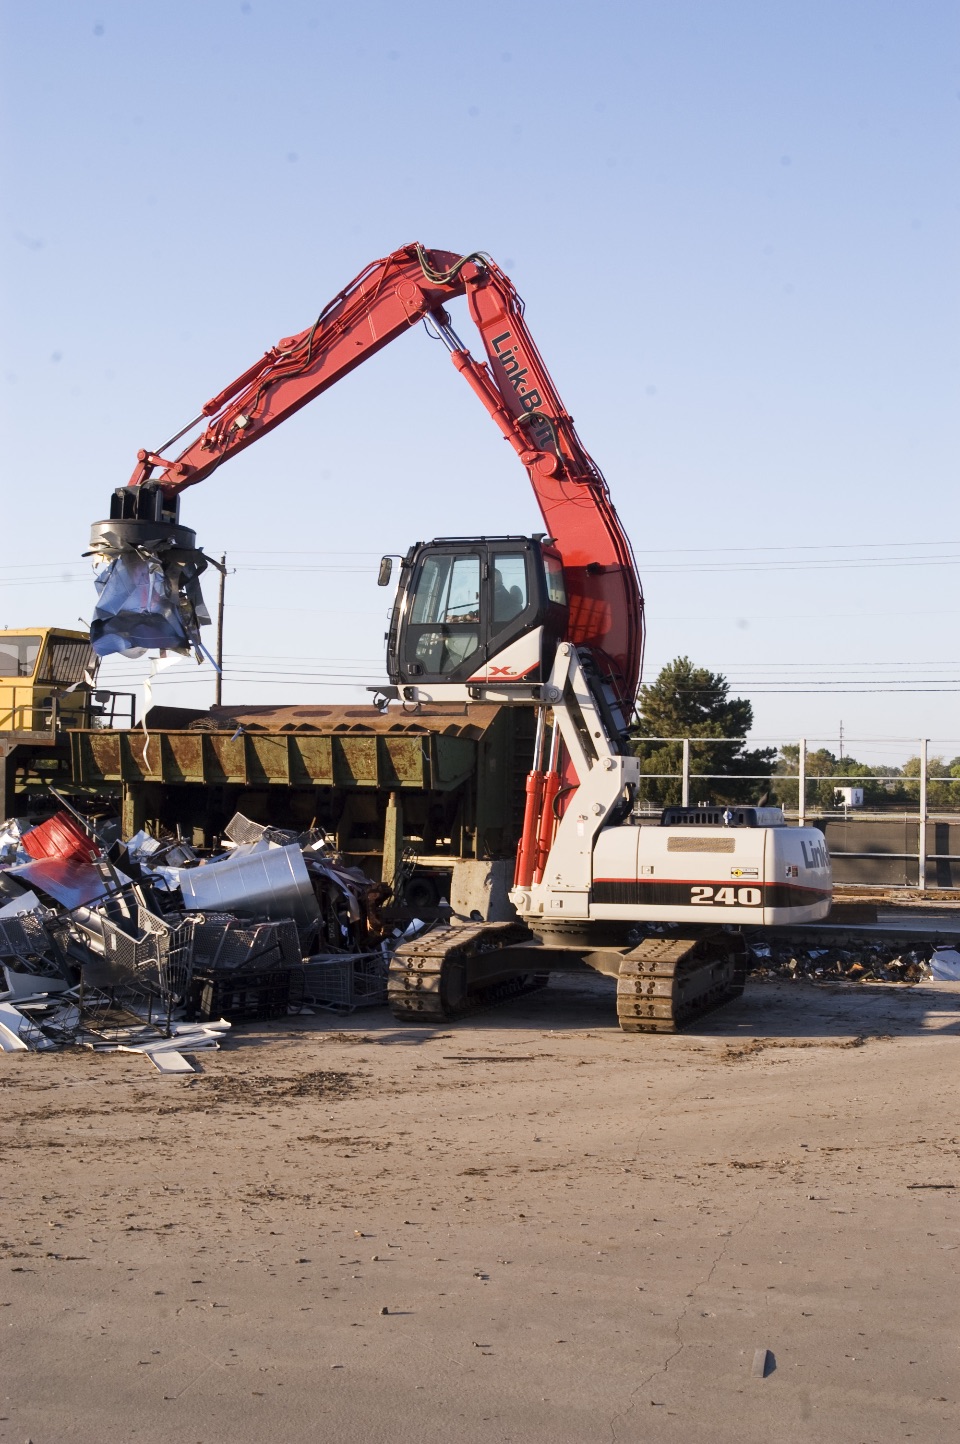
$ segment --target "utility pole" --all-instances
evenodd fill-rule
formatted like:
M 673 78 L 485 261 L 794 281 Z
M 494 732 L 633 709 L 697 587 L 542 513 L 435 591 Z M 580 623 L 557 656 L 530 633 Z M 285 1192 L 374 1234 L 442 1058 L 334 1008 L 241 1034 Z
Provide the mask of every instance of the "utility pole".
M 220 570 L 217 615 L 216 658 L 215 705 L 220 706 L 222 701 L 223 634 L 225 578 L 226 574 L 226 554 L 222 554 L 220 561 Z

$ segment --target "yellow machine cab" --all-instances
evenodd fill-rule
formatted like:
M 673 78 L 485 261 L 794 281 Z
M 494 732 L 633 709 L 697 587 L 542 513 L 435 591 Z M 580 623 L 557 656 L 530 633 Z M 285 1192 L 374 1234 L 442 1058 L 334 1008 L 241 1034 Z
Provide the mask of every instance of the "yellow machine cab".
M 89 727 L 91 723 L 91 700 L 100 662 L 92 650 L 87 632 L 50 627 L 28 627 L 0 631 L 0 732 L 46 732 L 59 725 L 65 727 Z

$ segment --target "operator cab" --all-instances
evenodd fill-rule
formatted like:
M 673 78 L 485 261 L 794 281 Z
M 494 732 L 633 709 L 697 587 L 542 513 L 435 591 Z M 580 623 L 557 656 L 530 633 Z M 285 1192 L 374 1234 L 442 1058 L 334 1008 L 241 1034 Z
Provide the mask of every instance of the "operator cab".
M 406 700 L 464 700 L 502 690 L 506 699 L 527 700 L 547 678 L 558 646 L 567 629 L 568 609 L 561 557 L 547 538 L 506 536 L 478 538 L 440 538 L 413 546 L 401 563 L 401 575 L 388 638 L 388 674 Z
M 91 649 L 88 633 L 39 626 L 22 630 L 0 630 L 0 732 L 26 732 L 49 731 L 55 718 L 65 726 L 88 727 L 92 693 L 99 661 Z

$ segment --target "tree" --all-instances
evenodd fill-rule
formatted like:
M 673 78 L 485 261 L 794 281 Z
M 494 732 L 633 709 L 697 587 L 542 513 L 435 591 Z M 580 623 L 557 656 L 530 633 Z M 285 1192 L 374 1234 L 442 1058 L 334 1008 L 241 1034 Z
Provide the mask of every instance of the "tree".
M 919 799 L 920 757 L 913 756 L 900 768 L 887 765 L 862 763 L 849 756 L 838 757 L 826 748 L 807 750 L 805 765 L 806 779 L 806 805 L 828 811 L 838 808 L 837 790 L 846 785 L 862 785 L 864 806 L 873 809 L 915 807 Z M 947 811 L 960 809 L 960 756 L 946 761 L 942 756 L 929 756 L 927 763 L 927 802 L 929 808 Z M 796 807 L 798 799 L 797 784 L 799 749 L 797 744 L 785 744 L 780 749 L 774 771 L 779 796 L 787 806 Z
M 905 799 L 899 769 L 887 766 L 864 764 L 849 756 L 838 757 L 827 748 L 807 749 L 805 764 L 807 781 L 805 805 L 830 811 L 838 806 L 836 796 L 838 788 L 850 785 L 863 787 L 865 807 L 884 807 Z M 783 780 L 777 782 L 778 794 L 786 806 L 797 807 L 799 744 L 786 744 L 781 747 L 774 773 Z M 890 778 L 890 782 L 866 780 L 874 777 Z
M 657 777 L 652 774 L 680 773 L 682 766 L 682 742 L 644 739 L 729 739 L 691 743 L 690 774 L 726 774 L 722 777 L 691 778 L 690 801 L 755 802 L 769 790 L 775 748 L 745 750 L 745 739 L 753 724 L 752 706 L 747 699 L 731 698 L 726 677 L 695 666 L 688 657 L 679 657 L 663 668 L 654 682 L 642 688 L 638 701 L 638 722 L 630 735 L 634 749 L 649 780 L 642 784 L 642 799 L 660 806 L 681 801 L 680 777 Z
M 942 756 L 929 756 L 927 762 L 927 804 L 929 808 L 955 810 L 960 807 L 960 781 L 937 781 L 943 778 L 960 779 L 960 758 L 954 758 L 947 762 Z M 921 774 L 920 757 L 910 757 L 904 764 L 901 774 L 906 778 L 919 779 Z M 907 795 L 913 800 L 919 800 L 919 780 L 904 785 Z

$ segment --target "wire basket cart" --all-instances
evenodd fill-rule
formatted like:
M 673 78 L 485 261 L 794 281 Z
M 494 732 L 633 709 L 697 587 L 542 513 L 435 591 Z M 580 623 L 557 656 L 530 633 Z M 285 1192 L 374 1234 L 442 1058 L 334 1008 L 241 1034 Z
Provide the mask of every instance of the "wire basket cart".
M 63 952 L 56 934 L 49 926 L 57 916 L 51 909 L 40 907 L 33 910 L 0 919 L 0 960 L 15 966 L 17 971 L 65 976 Z

